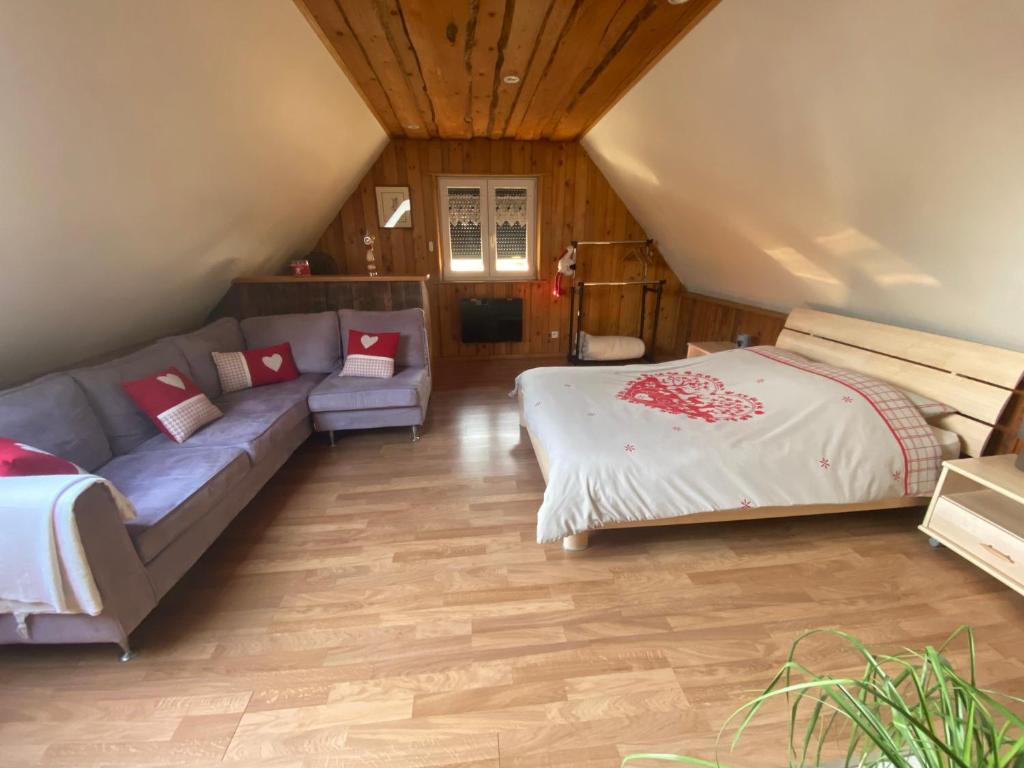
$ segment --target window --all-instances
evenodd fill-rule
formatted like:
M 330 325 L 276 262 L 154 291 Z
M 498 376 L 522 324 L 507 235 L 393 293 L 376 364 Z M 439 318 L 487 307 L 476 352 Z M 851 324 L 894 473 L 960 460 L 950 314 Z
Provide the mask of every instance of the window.
M 441 223 L 443 277 L 448 280 L 533 280 L 537 274 L 537 178 L 531 177 L 444 176 L 439 179 L 439 208 Z

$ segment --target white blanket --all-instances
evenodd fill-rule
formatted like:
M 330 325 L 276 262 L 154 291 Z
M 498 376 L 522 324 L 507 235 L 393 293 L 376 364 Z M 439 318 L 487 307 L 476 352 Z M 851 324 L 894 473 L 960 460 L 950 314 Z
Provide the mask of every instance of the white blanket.
M 895 388 L 860 374 L 816 363 L 772 347 L 754 347 L 668 363 L 607 368 L 541 368 L 524 372 L 516 381 L 525 424 L 548 458 L 548 484 L 538 518 L 537 540 L 543 543 L 617 522 L 651 520 L 698 512 L 750 507 L 850 503 L 930 493 L 939 475 L 940 451 L 933 434 L 913 404 Z
M 84 613 L 97 616 L 102 610 L 103 605 L 81 542 L 75 516 L 77 499 L 89 487 L 101 483 L 109 488 L 123 519 L 132 519 L 136 514 L 128 501 L 103 478 L 91 475 L 48 475 L 0 479 L 0 583 L 0 613 L 14 613 L 21 633 L 27 632 L 25 616 L 41 613 Z
M 595 336 L 581 332 L 579 357 L 584 360 L 597 361 L 635 360 L 643 357 L 646 348 L 643 340 L 635 337 L 617 336 Z

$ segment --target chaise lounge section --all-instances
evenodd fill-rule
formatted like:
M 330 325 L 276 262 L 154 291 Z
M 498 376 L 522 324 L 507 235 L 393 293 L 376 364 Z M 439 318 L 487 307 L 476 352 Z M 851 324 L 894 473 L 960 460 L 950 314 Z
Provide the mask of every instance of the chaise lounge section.
M 0 393 L 0 434 L 62 457 L 111 482 L 136 508 L 137 518 L 125 523 L 105 486 L 92 485 L 76 501 L 75 514 L 82 545 L 104 604 L 101 614 L 32 614 L 21 628 L 12 613 L 0 614 L 0 643 L 114 642 L 130 657 L 129 635 L 315 429 L 333 434 L 335 430 L 399 426 L 413 427 L 414 439 L 425 418 L 431 387 L 425 323 L 422 309 L 395 312 L 362 312 L 357 310 L 219 320 L 192 333 L 163 339 L 135 352 L 100 365 L 57 373 Z M 225 415 L 180 444 L 163 435 L 123 391 L 121 384 L 173 366 L 189 376 Z M 211 353 L 259 348 L 288 341 L 300 376 L 290 381 L 223 394 Z M 390 379 L 338 376 L 342 366 L 342 342 L 349 330 L 401 332 L 395 375 Z

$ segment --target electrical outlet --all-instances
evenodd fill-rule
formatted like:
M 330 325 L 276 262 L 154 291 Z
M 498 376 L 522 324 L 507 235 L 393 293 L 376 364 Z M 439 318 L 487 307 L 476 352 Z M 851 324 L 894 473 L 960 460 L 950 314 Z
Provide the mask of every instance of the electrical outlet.
M 550 339 L 558 339 L 559 337 L 559 331 L 557 330 L 553 330 L 549 332 L 549 335 Z
M 434 251 L 434 243 L 431 239 L 431 241 L 428 241 L 428 252 L 433 253 Z

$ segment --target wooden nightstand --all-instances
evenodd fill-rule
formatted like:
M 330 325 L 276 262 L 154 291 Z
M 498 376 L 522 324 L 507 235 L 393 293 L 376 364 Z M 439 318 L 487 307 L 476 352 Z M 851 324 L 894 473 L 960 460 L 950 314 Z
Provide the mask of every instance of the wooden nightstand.
M 1015 455 L 999 455 L 944 462 L 938 485 L 920 529 L 942 544 L 1017 591 L 1024 595 L 1024 473 L 1014 467 Z
M 693 358 L 705 355 L 737 348 L 735 342 L 721 341 L 702 341 L 698 342 L 688 342 L 686 358 Z

